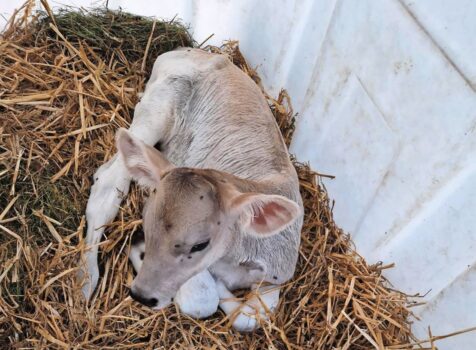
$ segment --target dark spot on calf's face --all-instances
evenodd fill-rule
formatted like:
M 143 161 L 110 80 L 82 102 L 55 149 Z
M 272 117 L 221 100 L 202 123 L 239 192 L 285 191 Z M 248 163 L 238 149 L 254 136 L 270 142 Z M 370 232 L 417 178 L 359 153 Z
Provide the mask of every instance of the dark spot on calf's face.
M 189 255 L 187 258 L 190 259 L 193 257 Z
M 143 260 L 145 255 L 145 254 L 143 251 L 140 255 L 140 259 Z
M 276 280 L 279 278 L 277 276 L 273 276 L 273 279 Z

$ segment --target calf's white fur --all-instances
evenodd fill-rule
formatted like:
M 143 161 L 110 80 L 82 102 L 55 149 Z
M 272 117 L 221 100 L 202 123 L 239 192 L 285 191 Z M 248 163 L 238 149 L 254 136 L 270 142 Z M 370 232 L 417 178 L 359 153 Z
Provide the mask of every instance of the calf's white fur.
M 303 212 L 297 176 L 275 121 L 261 92 L 254 82 L 225 57 L 195 49 L 178 49 L 158 57 L 141 100 L 136 107 L 133 121 L 129 130 L 119 130 L 117 137 L 118 154 L 97 170 L 86 211 L 88 225 L 86 241 L 88 246 L 80 276 L 83 281 L 83 293 L 89 299 L 97 284 L 99 275 L 97 261 L 98 245 L 106 224 L 116 216 L 123 196 L 128 193 L 131 179 L 150 189 L 143 216 L 145 240 L 132 246 L 130 258 L 138 274 L 131 287 L 131 297 L 155 309 L 160 309 L 175 300 L 183 312 L 195 317 L 206 317 L 215 312 L 218 306 L 229 316 L 235 328 L 244 331 L 254 330 L 260 317 L 267 318 L 279 302 L 279 286 L 293 276 L 298 255 Z M 255 296 L 244 303 L 235 299 L 231 291 L 238 288 L 252 288 Z M 161 144 L 161 153 L 150 146 Z

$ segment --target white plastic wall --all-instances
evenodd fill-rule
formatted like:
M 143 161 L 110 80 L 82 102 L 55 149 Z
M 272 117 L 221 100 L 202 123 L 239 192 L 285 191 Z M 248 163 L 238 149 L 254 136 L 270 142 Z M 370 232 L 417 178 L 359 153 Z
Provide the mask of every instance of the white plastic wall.
M 469 0 L 357 0 L 265 0 L 261 1 L 201 0 L 109 0 L 109 8 L 119 7 L 134 13 L 165 18 L 179 17 L 190 25 L 198 43 L 214 33 L 208 44 L 219 44 L 226 39 L 237 39 L 245 56 L 258 70 L 267 89 L 274 93 L 284 86 L 291 95 L 294 108 L 299 114 L 296 134 L 291 149 L 301 160 L 308 160 L 319 172 L 336 175 L 336 179 L 324 181 L 330 194 L 336 200 L 335 217 L 338 224 L 351 233 L 359 252 L 371 262 L 381 261 L 397 263 L 386 275 L 397 288 L 410 293 L 427 293 L 427 304 L 414 310 L 421 319 L 414 328 L 418 335 L 425 338 L 428 324 L 434 334 L 442 334 L 476 325 L 476 2 Z M 476 334 L 470 333 L 438 342 L 441 349 L 476 349 Z M 7 13 L 24 0 L 4 1 L 0 13 Z M 61 2 L 86 6 L 99 3 L 93 0 L 72 0 Z

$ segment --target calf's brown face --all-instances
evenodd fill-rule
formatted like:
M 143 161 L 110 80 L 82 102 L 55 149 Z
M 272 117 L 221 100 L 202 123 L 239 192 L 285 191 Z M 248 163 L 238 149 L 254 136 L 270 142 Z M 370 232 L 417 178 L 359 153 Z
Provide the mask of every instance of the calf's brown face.
M 159 309 L 170 304 L 181 285 L 194 275 L 206 269 L 225 254 L 238 230 L 259 237 L 266 237 L 278 233 L 293 222 L 301 213 L 298 205 L 285 197 L 252 192 L 241 193 L 227 178 L 227 174 L 212 170 L 184 168 L 178 168 L 171 164 L 160 152 L 136 139 L 128 132 L 122 129 L 118 131 L 117 144 L 119 152 L 132 178 L 151 190 L 143 214 L 143 223 L 145 235 L 145 254 L 142 266 L 131 287 L 131 295 L 137 300 L 148 306 Z
M 206 268 L 215 261 L 214 257 L 222 255 L 222 247 L 226 246 L 225 235 L 221 234 L 222 225 L 226 225 L 218 204 L 216 189 L 200 176 L 195 174 L 192 170 L 177 168 L 166 174 L 155 192 L 150 193 L 143 215 L 146 248 L 143 265 L 134 282 L 132 289 L 135 294 L 152 296 L 159 301 L 155 306 L 159 308 L 166 306 L 175 295 L 180 286 L 191 277 Z

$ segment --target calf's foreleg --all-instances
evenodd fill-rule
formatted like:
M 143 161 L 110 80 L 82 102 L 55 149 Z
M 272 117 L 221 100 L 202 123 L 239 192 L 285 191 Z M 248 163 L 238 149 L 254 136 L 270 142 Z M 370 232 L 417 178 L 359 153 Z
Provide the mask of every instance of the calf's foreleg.
M 254 294 L 250 299 L 245 302 L 240 302 L 227 288 L 222 281 L 217 281 L 216 283 L 220 301 L 219 306 L 231 320 L 233 328 L 242 332 L 250 332 L 257 328 L 260 319 L 263 320 L 269 320 L 269 315 L 274 312 L 279 302 L 279 297 L 280 287 L 275 285 L 262 286 L 258 284 L 253 285 L 251 289 Z

